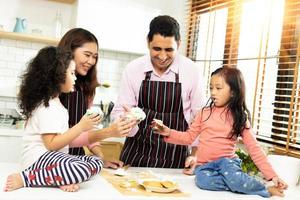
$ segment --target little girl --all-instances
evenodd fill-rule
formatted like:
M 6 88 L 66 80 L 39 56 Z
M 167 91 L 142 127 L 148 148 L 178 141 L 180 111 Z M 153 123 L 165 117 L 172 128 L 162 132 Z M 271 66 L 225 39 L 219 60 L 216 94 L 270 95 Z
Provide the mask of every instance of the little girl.
M 195 182 L 198 187 L 202 189 L 217 191 L 229 191 L 266 197 L 273 195 L 283 196 L 283 190 L 287 188 L 287 184 L 279 178 L 271 166 L 256 140 L 248 118 L 250 115 L 245 102 L 245 84 L 241 72 L 235 68 L 224 68 L 218 69 L 212 73 L 210 85 L 211 98 L 209 106 L 205 107 L 198 114 L 194 122 L 186 132 L 181 132 L 168 128 L 159 120 L 153 120 L 152 125 L 154 130 L 165 137 L 165 141 L 176 144 L 186 145 L 191 144 L 199 135 L 199 143 L 197 151 L 197 160 L 195 172 L 196 177 Z M 266 188 L 264 184 L 252 177 L 242 171 L 240 166 L 241 162 L 239 158 L 234 154 L 238 136 L 241 136 L 246 147 L 256 165 L 263 174 L 266 179 L 274 181 L 274 186 Z
M 23 137 L 23 148 L 21 164 L 24 170 L 20 173 L 12 174 L 8 176 L 4 191 L 11 191 L 23 187 L 58 187 L 65 191 L 73 192 L 79 189 L 78 183 L 85 181 L 89 179 L 100 172 L 103 164 L 101 160 L 92 156 L 74 156 L 68 155 L 68 145 L 83 132 L 92 128 L 99 123 L 100 117 L 94 115 L 90 116 L 84 115 L 78 124 L 69 129 L 68 122 L 68 113 L 58 98 L 59 94 L 71 92 L 75 83 L 76 78 L 75 73 L 75 64 L 72 58 L 72 54 L 67 52 L 63 52 L 59 49 L 54 47 L 47 47 L 40 50 L 35 58 L 30 62 L 24 75 L 23 75 L 18 98 L 20 107 L 27 120 L 25 131 L 27 133 Z

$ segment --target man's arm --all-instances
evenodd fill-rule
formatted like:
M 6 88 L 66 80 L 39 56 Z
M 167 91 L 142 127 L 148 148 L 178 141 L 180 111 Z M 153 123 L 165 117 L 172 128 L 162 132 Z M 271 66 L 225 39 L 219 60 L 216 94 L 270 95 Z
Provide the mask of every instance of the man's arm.
M 127 106 L 129 108 L 137 106 L 138 102 L 137 103 L 138 96 L 139 95 L 135 93 L 135 90 L 128 73 L 129 73 L 126 69 L 128 68 L 126 67 L 123 73 L 122 78 L 120 84 L 120 88 L 118 98 L 114 107 L 111 113 L 111 120 L 114 121 L 120 118 L 126 111 L 123 106 Z M 137 133 L 138 129 L 137 125 L 136 127 L 133 128 L 128 136 L 130 137 L 135 135 Z

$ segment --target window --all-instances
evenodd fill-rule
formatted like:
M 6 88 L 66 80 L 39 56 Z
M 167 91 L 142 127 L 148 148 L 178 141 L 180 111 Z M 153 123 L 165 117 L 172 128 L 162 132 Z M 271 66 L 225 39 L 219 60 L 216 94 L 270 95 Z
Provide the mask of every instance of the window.
M 189 6 L 190 6 L 187 56 L 194 60 L 200 68 L 206 83 L 207 95 L 209 96 L 208 92 L 210 73 L 215 69 L 221 66 L 234 67 L 238 68 L 243 72 L 247 89 L 247 93 L 246 100 L 248 107 L 252 114 L 252 123 L 253 127 L 256 131 L 258 140 L 274 145 L 275 150 L 291 155 L 300 156 L 300 127 L 299 118 L 300 92 L 299 88 L 300 84 L 298 71 L 300 67 L 299 63 L 300 47 L 300 0 L 189 0 Z

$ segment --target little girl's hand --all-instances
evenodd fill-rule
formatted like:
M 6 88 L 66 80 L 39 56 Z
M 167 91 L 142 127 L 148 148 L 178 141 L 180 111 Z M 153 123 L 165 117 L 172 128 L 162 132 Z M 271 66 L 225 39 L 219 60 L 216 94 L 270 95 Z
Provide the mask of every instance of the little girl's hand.
M 196 157 L 194 156 L 188 156 L 185 161 L 185 166 L 183 172 L 184 174 L 188 175 L 192 175 L 194 174 L 194 170 L 196 166 Z
M 156 133 L 161 134 L 159 135 L 167 136 L 167 138 L 170 134 L 170 129 L 166 126 L 164 125 L 162 121 L 157 119 L 153 119 L 153 121 L 151 123 L 151 127 L 155 132 Z
M 82 131 L 86 131 L 91 129 L 95 127 L 99 122 L 100 118 L 97 114 L 97 116 L 89 115 L 91 116 L 85 115 L 83 115 L 83 116 L 78 124 L 79 124 L 82 130 Z
M 276 177 L 273 178 L 272 181 L 274 183 L 275 187 L 279 188 L 280 189 L 287 189 L 288 187 L 287 182 L 286 184 L 283 180 L 276 176 Z

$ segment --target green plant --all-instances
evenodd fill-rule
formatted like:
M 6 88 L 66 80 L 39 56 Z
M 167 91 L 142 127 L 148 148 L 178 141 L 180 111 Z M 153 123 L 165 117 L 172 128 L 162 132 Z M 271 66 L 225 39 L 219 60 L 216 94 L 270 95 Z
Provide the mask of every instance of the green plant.
M 250 175 L 257 175 L 259 171 L 258 169 L 251 158 L 250 155 L 245 152 L 241 149 L 239 149 L 235 152 L 241 160 L 242 161 L 241 165 L 242 171 Z

